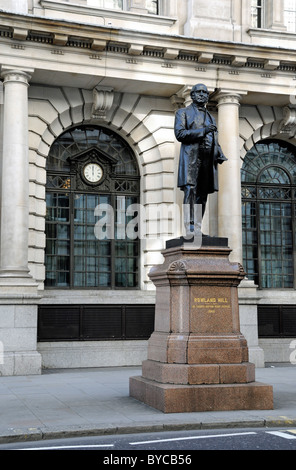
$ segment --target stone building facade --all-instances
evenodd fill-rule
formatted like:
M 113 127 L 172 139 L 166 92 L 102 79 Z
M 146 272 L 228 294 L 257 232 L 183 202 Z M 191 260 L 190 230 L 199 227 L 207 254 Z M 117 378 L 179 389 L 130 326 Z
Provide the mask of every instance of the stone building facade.
M 241 329 L 248 341 L 251 361 L 261 368 L 265 362 L 289 362 L 296 335 L 295 278 L 296 118 L 296 1 L 272 0 L 233 2 L 229 0 L 10 0 L 0 1 L 1 134 L 0 324 L 1 359 L 0 375 L 38 374 L 44 368 L 139 365 L 146 356 L 147 339 L 153 326 L 154 289 L 148 274 L 153 265 L 161 263 L 165 240 L 181 235 L 182 194 L 176 187 L 179 146 L 174 135 L 174 117 L 177 109 L 190 104 L 190 88 L 197 83 L 205 83 L 210 91 L 210 108 L 218 123 L 220 144 L 229 161 L 219 169 L 219 193 L 211 196 L 205 217 L 203 231 L 213 236 L 228 237 L 232 259 L 242 263 L 247 274 L 239 289 Z

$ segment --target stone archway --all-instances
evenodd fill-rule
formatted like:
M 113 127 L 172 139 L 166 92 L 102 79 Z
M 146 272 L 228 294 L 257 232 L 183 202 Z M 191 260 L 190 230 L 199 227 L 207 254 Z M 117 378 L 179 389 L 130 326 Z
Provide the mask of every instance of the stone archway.
M 46 160 L 50 147 L 56 138 L 68 128 L 83 123 L 103 125 L 117 132 L 132 146 L 137 156 L 142 182 L 141 203 L 145 207 L 149 205 L 164 203 L 169 205 L 175 203 L 175 162 L 174 111 L 170 100 L 166 98 L 143 96 L 136 94 L 126 94 L 114 93 L 112 105 L 100 118 L 94 116 L 94 90 L 52 87 L 45 88 L 33 85 L 29 90 L 29 147 L 30 169 L 30 223 L 29 266 L 36 280 L 42 287 L 44 279 L 44 252 L 45 242 L 44 231 L 46 168 Z M 147 274 L 153 264 L 160 262 L 163 245 L 151 243 L 147 240 L 142 243 L 144 288 L 150 285 Z

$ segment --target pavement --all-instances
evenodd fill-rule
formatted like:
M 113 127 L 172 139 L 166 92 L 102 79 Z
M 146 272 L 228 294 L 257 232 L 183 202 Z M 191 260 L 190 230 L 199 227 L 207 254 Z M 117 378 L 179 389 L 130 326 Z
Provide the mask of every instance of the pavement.
M 138 433 L 159 431 L 222 428 L 269 427 L 296 427 L 296 365 L 282 364 L 256 369 L 256 380 L 273 386 L 274 398 L 274 410 L 233 411 L 182 413 L 163 413 L 144 404 L 129 396 L 129 377 L 141 375 L 141 367 L 115 367 L 88 369 L 44 370 L 41 375 L 0 377 L 0 443 L 96 435 Z

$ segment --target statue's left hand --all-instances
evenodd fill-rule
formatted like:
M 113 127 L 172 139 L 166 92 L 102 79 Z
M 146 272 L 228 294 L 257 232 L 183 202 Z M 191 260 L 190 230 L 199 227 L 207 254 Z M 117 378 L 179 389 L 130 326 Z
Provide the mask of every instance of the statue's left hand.
M 217 130 L 216 126 L 214 124 L 210 124 L 210 125 L 205 127 L 205 132 L 206 134 L 212 132 L 216 132 Z

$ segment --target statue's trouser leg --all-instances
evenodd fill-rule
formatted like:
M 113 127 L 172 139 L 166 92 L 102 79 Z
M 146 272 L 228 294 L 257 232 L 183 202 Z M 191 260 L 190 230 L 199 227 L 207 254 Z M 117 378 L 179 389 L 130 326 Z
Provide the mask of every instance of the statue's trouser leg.
M 202 211 L 202 216 L 203 218 L 206 208 L 207 200 L 208 196 L 206 195 L 202 195 L 204 196 L 196 196 L 195 203 L 195 204 L 200 205 L 201 205 Z
M 201 230 L 202 219 L 204 215 L 206 209 L 207 199 L 207 195 L 200 196 L 196 196 L 196 188 L 190 185 L 186 185 L 183 189 L 184 193 L 184 202 L 183 200 L 184 208 L 184 222 L 186 233 L 193 232 L 200 232 Z
M 188 233 L 194 230 L 194 212 L 195 194 L 195 190 L 194 186 L 188 185 L 187 185 L 183 187 L 184 194 L 184 198 L 183 202 L 184 206 L 184 223 L 186 231 L 186 233 Z

